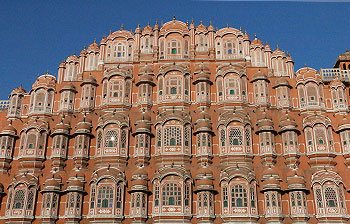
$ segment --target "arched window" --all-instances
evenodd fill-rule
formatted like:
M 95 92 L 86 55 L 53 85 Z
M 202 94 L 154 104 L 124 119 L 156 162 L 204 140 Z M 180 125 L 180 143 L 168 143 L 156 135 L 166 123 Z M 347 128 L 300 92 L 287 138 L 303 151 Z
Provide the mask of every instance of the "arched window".
M 247 199 L 247 190 L 241 185 L 234 185 L 231 192 L 231 197 L 232 207 L 246 207 L 248 206 Z
M 250 183 L 246 179 L 239 177 L 235 177 L 231 181 L 227 182 L 225 179 L 222 183 L 222 206 L 223 210 L 222 211 L 223 215 L 227 216 L 234 215 L 235 217 L 240 216 L 245 217 L 253 214 L 257 214 L 256 203 L 256 183 L 253 179 Z
M 23 209 L 24 207 L 25 194 L 25 190 L 23 189 L 15 191 L 13 205 L 13 209 Z
M 236 54 L 236 47 L 234 42 L 230 41 L 226 41 L 224 46 L 225 54 L 230 56 L 231 55 Z
M 168 42 L 168 49 L 167 51 L 168 55 L 174 55 L 181 54 L 181 49 L 180 42 L 177 40 L 174 39 Z
M 116 47 L 115 45 L 115 51 L 114 55 L 115 54 L 114 56 L 118 58 L 124 58 L 126 55 L 126 49 L 125 44 L 121 43 L 118 43 Z
M 182 144 L 182 132 L 180 127 L 176 126 L 170 126 L 164 128 L 164 145 L 167 146 L 181 146 Z
M 324 191 L 326 203 L 327 208 L 328 207 L 337 207 L 338 205 L 337 200 L 337 196 L 335 190 L 331 187 L 326 187 Z
M 314 192 L 314 197 L 316 208 L 316 218 L 321 217 L 330 217 L 336 215 L 344 216 L 347 212 L 344 199 L 344 187 L 340 176 L 336 173 L 332 171 L 319 171 L 312 175 L 312 188 Z
M 243 141 L 242 130 L 238 128 L 230 128 L 229 131 L 229 142 L 231 146 L 236 145 L 242 145 Z
M 100 208 L 113 208 L 114 190 L 112 187 L 108 186 L 100 186 L 98 190 L 97 203 L 97 207 Z
M 181 187 L 176 183 L 166 183 L 162 188 L 162 205 L 165 206 L 173 205 L 176 206 L 180 206 L 182 201 L 182 196 Z
M 108 130 L 110 131 L 106 131 L 105 136 L 105 147 L 117 147 L 118 137 L 118 131 L 116 130 Z

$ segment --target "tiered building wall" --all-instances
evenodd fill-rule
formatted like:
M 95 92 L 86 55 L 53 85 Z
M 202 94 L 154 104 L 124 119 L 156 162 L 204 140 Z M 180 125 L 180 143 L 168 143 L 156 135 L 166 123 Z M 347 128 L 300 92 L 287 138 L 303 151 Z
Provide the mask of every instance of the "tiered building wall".
M 1 112 L 0 147 L 1 194 L 0 220 L 5 223 L 280 223 L 348 223 L 350 202 L 349 185 L 350 148 L 349 89 L 347 78 L 350 68 L 350 52 L 340 55 L 334 69 L 320 71 L 307 67 L 294 71 L 293 60 L 280 49 L 273 50 L 255 37 L 252 41 L 245 32 L 229 27 L 217 30 L 212 26 L 188 24 L 174 19 L 164 24 L 135 29 L 133 33 L 122 29 L 111 33 L 98 44 L 94 42 L 79 55 L 72 55 L 59 65 L 57 78 L 47 73 L 38 77 L 28 92 L 21 87 L 14 89 L 10 95 L 10 105 L 6 112 Z

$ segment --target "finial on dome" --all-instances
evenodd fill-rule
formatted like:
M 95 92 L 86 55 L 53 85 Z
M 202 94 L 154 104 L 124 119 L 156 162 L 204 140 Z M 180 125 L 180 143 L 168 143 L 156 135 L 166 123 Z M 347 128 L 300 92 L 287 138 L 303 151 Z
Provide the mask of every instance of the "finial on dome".
M 120 30 L 124 30 L 124 24 L 121 24 L 120 29 Z
M 229 28 L 229 24 L 227 22 L 226 27 Z
M 95 37 L 93 43 L 96 43 L 96 39 Z
M 173 21 L 177 20 L 176 19 L 175 14 L 173 17 Z
M 257 35 L 258 34 L 254 33 L 254 38 L 257 39 Z
M 201 19 L 200 21 L 200 25 L 203 25 L 203 23 Z
M 209 23 L 210 26 L 212 26 L 212 20 L 210 20 Z
M 192 17 L 191 22 L 191 24 L 194 24 L 194 19 Z

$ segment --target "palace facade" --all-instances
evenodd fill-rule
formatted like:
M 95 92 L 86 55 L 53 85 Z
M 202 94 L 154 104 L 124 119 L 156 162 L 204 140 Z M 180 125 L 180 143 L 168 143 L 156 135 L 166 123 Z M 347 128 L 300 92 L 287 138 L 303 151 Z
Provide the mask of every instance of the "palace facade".
M 57 77 L 47 73 L 38 77 L 28 92 L 20 86 L 11 91 L 8 108 L 1 111 L 0 142 L 0 223 L 9 223 L 179 223 L 348 223 L 350 204 L 350 130 L 349 97 L 350 51 L 340 55 L 333 68 L 316 70 L 307 66 L 295 71 L 293 59 L 280 49 L 272 49 L 256 37 L 252 41 L 246 32 L 230 27 L 216 29 L 212 26 L 189 24 L 174 19 L 164 24 L 137 28 L 132 32 L 121 29 L 110 34 L 98 43 L 94 42 L 78 55 L 72 55 L 59 65 Z

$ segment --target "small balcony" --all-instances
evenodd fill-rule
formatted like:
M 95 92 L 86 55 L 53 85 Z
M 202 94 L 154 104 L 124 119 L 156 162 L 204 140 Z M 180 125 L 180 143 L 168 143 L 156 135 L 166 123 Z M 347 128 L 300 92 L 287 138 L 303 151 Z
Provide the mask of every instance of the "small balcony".
M 331 81 L 337 78 L 341 81 L 346 82 L 350 82 L 350 70 L 342 70 L 338 68 L 330 68 L 326 69 L 322 69 L 320 70 L 320 74 L 321 76 L 323 81 Z

